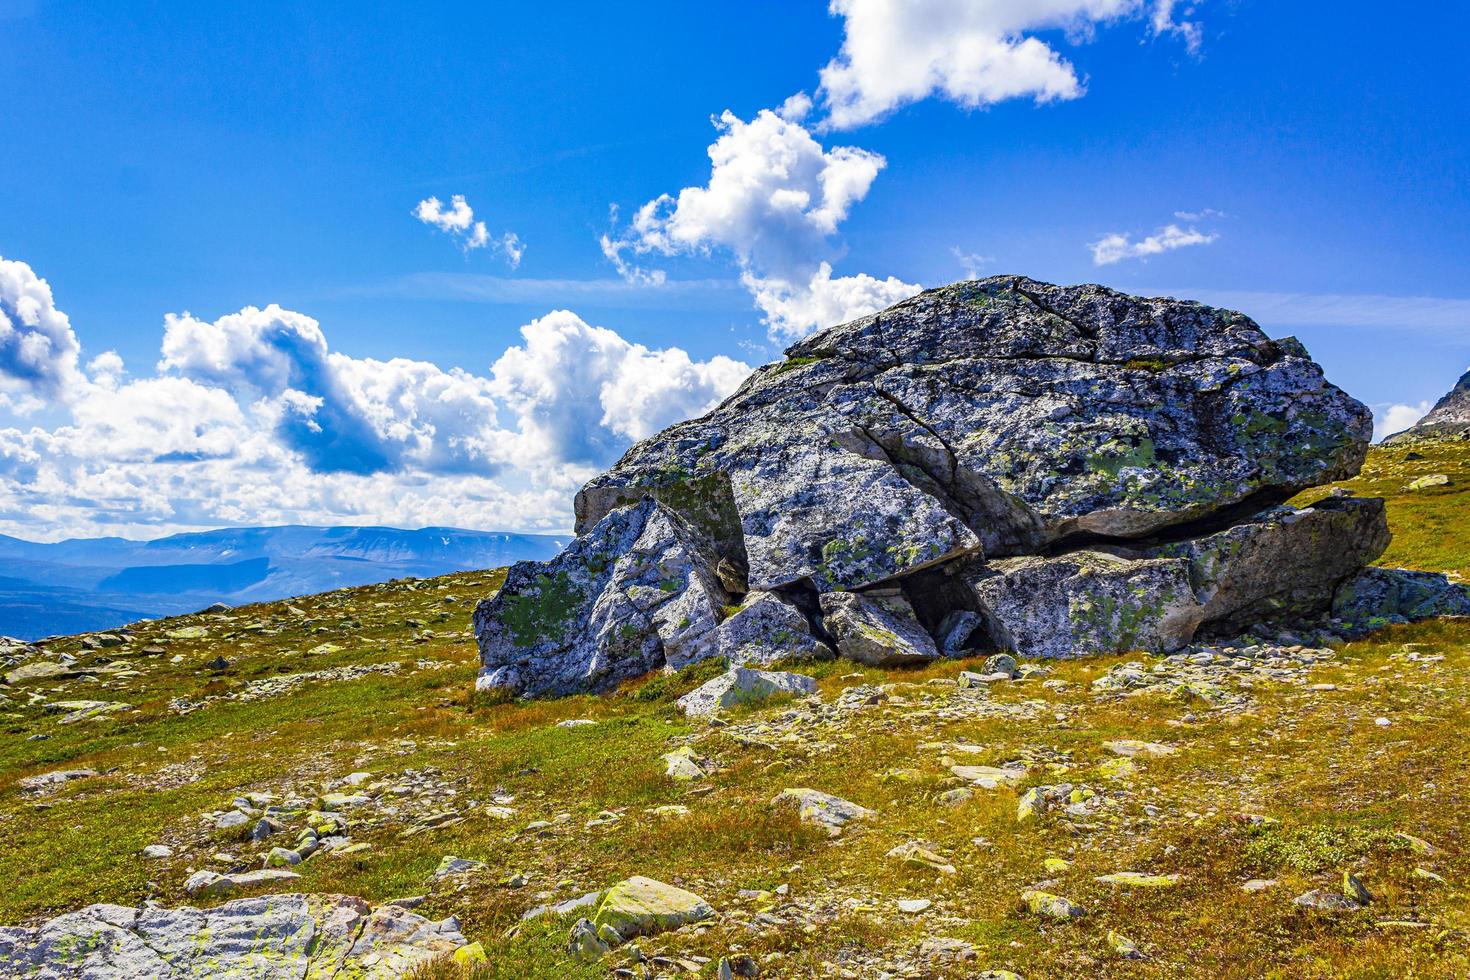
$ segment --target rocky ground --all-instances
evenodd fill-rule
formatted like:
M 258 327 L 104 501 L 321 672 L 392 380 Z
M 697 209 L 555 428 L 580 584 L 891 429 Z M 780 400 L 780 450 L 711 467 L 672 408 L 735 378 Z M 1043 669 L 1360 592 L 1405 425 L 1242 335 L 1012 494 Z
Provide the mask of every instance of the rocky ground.
M 718 673 L 715 663 L 627 682 L 615 694 L 519 703 L 469 694 L 479 663 L 467 623 L 469 607 L 499 582 L 491 572 L 394 583 L 3 649 L 5 738 L 0 743 L 0 923 L 31 927 L 99 901 L 126 908 L 89 917 L 153 947 L 213 928 L 176 907 L 215 909 L 213 923 L 267 915 L 287 959 L 259 956 L 245 976 L 592 977 L 618 976 L 905 977 L 1457 977 L 1469 974 L 1466 851 L 1470 620 L 1391 626 L 1351 643 L 1329 625 L 1308 635 L 1273 630 L 1160 658 L 1129 656 L 1053 662 L 941 661 L 905 671 L 834 661 L 799 667 L 818 687 L 688 720 L 674 702 Z M 1470 575 L 1470 445 L 1449 442 L 1375 449 L 1351 491 L 1387 497 L 1395 541 L 1380 563 Z M 41 976 L 16 964 L 41 933 L 0 932 L 0 974 Z M 679 910 L 658 924 L 626 918 L 639 903 Z M 206 975 L 211 961 L 193 958 L 174 975 Z

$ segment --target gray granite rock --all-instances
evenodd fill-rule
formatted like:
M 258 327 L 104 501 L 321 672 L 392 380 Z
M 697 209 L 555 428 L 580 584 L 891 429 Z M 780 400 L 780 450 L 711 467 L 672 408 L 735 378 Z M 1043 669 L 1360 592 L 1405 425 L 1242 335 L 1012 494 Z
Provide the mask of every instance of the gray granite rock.
M 1335 616 L 1359 627 L 1375 627 L 1394 620 L 1415 621 L 1438 616 L 1470 616 L 1470 591 L 1464 585 L 1450 581 L 1444 574 L 1412 571 L 1403 569 L 1365 568 L 1339 585 L 1334 597 L 1332 611 Z
M 815 693 L 817 689 L 816 681 L 808 676 L 793 673 L 762 671 L 738 666 L 678 699 L 677 704 L 687 717 L 705 717 L 742 704 L 755 704 L 781 694 L 803 696 Z
M 853 589 L 980 548 L 990 555 L 1023 554 L 1077 532 L 1136 538 L 1207 516 L 1251 498 L 1276 497 L 1357 473 L 1372 429 L 1368 409 L 1330 384 L 1295 340 L 1271 341 L 1247 316 L 1190 302 L 1132 297 L 1096 286 L 1061 287 L 1003 275 L 927 291 L 888 310 L 819 333 L 788 350 L 788 360 L 761 369 L 710 415 L 671 428 L 633 447 L 612 470 L 588 484 L 577 498 L 577 530 L 587 532 L 617 503 L 653 493 L 680 510 L 672 496 L 706 480 L 710 489 L 692 495 L 702 509 L 737 513 L 751 588 L 765 588 L 809 578 L 823 590 Z
M 865 593 L 831 592 L 822 594 L 820 602 L 826 628 L 836 637 L 839 656 L 870 666 L 895 666 L 927 662 L 937 659 L 940 654 L 933 640 L 919 624 L 907 599 L 897 590 Z
M 1197 598 L 1204 606 L 1204 622 L 1216 632 L 1235 634 L 1260 622 L 1320 614 L 1329 608 L 1338 585 L 1381 556 L 1391 540 L 1383 500 L 1376 498 L 1330 498 L 1304 510 L 1282 506 L 1263 512 L 1245 522 L 1215 534 L 1158 548 L 1151 553 L 1157 557 L 1186 557 Z
M 1134 651 L 1170 653 L 1187 645 L 1205 616 L 1190 583 L 1188 561 L 1181 558 L 1130 559 L 1095 551 L 1079 551 L 1051 558 L 1035 557 L 1004 559 L 977 567 L 969 577 L 994 644 L 1027 658 L 1063 658 Z
M 360 899 L 336 895 L 287 894 L 233 900 L 210 909 L 95 905 L 54 918 L 32 928 L 0 928 L 0 976 L 55 980 L 131 980 L 215 976 L 254 980 L 348 976 L 369 980 L 397 978 L 420 963 L 466 945 L 455 919 L 432 921 L 400 908 L 385 905 L 374 910 Z
M 676 669 L 712 653 L 707 639 L 729 598 L 718 577 L 706 541 L 663 506 L 648 500 L 614 511 L 549 562 L 521 562 L 512 567 L 499 594 L 478 604 L 473 619 L 483 665 L 477 685 L 482 689 L 507 689 L 526 696 L 604 689 L 666 665 Z

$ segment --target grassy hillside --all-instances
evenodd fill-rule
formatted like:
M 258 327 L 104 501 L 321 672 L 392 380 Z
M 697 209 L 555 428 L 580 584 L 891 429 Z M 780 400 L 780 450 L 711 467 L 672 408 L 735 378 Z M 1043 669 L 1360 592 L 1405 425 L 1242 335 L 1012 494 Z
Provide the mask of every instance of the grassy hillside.
M 601 977 L 626 964 L 638 974 L 714 973 L 718 957 L 748 952 L 766 977 L 969 977 L 1009 969 L 1024 977 L 1458 977 L 1470 975 L 1466 780 L 1470 765 L 1470 620 L 1390 628 L 1311 666 L 1309 653 L 1267 662 L 1240 656 L 1168 667 L 1170 682 L 1133 697 L 1093 686 L 1129 658 L 1047 664 L 1047 675 L 967 694 L 953 684 L 965 661 L 890 672 L 839 662 L 815 666 L 824 706 L 774 705 L 740 712 L 719 727 L 684 722 L 671 701 L 712 672 L 643 680 L 612 696 L 516 704 L 479 702 L 471 693 L 477 658 L 465 626 L 472 603 L 499 584 L 494 572 L 381 585 L 139 625 L 123 645 L 87 650 L 81 637 L 52 644 L 45 659 L 69 652 L 87 675 L 6 686 L 0 762 L 0 923 L 20 922 L 96 902 L 187 901 L 181 886 L 191 870 L 257 866 L 272 845 L 291 846 L 305 824 L 334 821 L 355 846 L 313 856 L 286 890 L 347 892 L 376 901 L 424 894 L 423 914 L 456 916 L 490 956 L 478 977 Z M 1470 451 L 1463 445 L 1378 449 L 1351 490 L 1388 496 L 1396 540 L 1384 563 L 1470 575 Z M 629 946 L 596 965 L 572 965 L 561 951 L 571 920 L 547 915 L 514 929 L 525 909 L 602 888 L 637 873 L 693 889 L 722 913 L 713 923 L 637 943 L 653 964 L 633 965 Z M 810 787 L 855 801 L 876 814 L 834 839 L 770 803 L 786 787 Z M 1333 914 L 1298 908 L 1291 900 L 1312 887 L 1337 891 L 1350 870 L 1375 896 L 1365 910 Z M 217 821 L 248 793 L 247 807 L 283 806 L 282 832 L 258 842 Z M 1088 913 L 1069 923 L 1043 919 L 1023 907 L 1021 893 L 1041 882 Z M 686 744 L 705 762 L 708 778 L 683 783 L 667 777 L 661 755 Z M 950 767 L 1025 765 L 1016 786 L 975 787 Z M 1018 821 L 1018 803 L 1029 787 L 1064 785 L 1072 792 L 1039 816 Z M 22 789 L 24 777 L 81 767 L 99 774 L 40 791 Z M 1126 758 L 1105 743 L 1131 739 L 1168 746 L 1172 754 Z M 1128 871 L 1179 877 L 1152 887 L 1099 882 L 1098 877 Z M 432 880 L 445 855 L 484 862 L 484 870 Z M 69 701 L 122 704 L 67 723 Z M 1406 484 L 1429 473 L 1450 475 L 1451 485 L 1406 493 Z M 906 860 L 889 852 L 917 841 L 940 860 Z M 330 792 L 336 815 L 308 816 Z M 141 856 L 154 843 L 174 849 L 167 859 Z M 933 902 L 921 912 L 900 911 L 907 898 Z M 1123 958 L 1121 936 L 1147 958 Z

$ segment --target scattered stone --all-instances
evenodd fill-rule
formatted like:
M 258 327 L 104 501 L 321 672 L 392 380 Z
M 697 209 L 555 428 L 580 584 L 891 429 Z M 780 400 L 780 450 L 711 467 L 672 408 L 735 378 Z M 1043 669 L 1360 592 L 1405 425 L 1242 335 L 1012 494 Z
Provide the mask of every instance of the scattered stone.
M 1117 755 L 1132 758 L 1140 756 L 1155 758 L 1171 756 L 1177 753 L 1177 749 L 1167 745 L 1131 739 L 1105 741 L 1102 746 L 1107 750 Z
M 572 958 L 579 962 L 596 962 L 610 952 L 611 947 L 599 937 L 596 927 L 587 919 L 581 918 L 571 928 L 567 950 Z
M 680 748 L 664 754 L 662 758 L 666 765 L 666 775 L 674 779 L 684 781 L 697 780 L 705 778 L 706 773 L 699 763 L 698 757 L 692 747 L 684 746 Z
M 431 877 L 432 881 L 456 875 L 482 871 L 486 866 L 483 862 L 451 856 L 444 856 Z
M 1342 890 L 1344 896 L 1359 905 L 1366 905 L 1373 902 L 1374 898 L 1364 884 L 1352 873 L 1344 871 L 1342 881 Z
M 597 722 L 591 719 L 566 719 L 556 723 L 556 727 L 561 728 L 577 728 L 595 726 Z
M 987 657 L 983 664 L 982 673 L 988 675 L 1002 674 L 1012 678 L 1019 676 L 1019 669 L 1016 659 L 1008 654 L 997 654 Z
M 1146 959 L 1145 955 L 1134 942 L 1124 935 L 1110 929 L 1106 936 L 1106 940 L 1115 953 L 1124 959 L 1137 960 Z
M 803 822 L 824 827 L 832 837 L 839 836 L 848 823 L 868 819 L 876 815 L 873 811 L 841 798 L 807 788 L 789 788 L 782 791 L 773 801 L 775 806 L 792 805 L 797 806 L 799 819 Z
M 1357 911 L 1363 907 L 1360 903 L 1343 895 L 1324 890 L 1311 890 L 1296 897 L 1293 901 L 1296 906 L 1328 912 Z
M 73 769 L 71 770 L 59 770 L 20 779 L 18 783 L 21 789 L 31 792 L 36 792 L 57 787 L 76 780 L 99 776 L 97 771 L 89 769 Z
M 1432 474 L 1415 479 L 1404 487 L 1405 492 L 1415 492 L 1434 488 L 1450 486 L 1452 481 L 1446 474 Z
M 1277 886 L 1278 882 L 1276 879 L 1250 879 L 1241 885 L 1241 889 L 1248 893 L 1257 893 L 1268 890 Z
M 244 888 L 295 880 L 301 876 L 297 873 L 281 869 L 262 869 L 253 871 L 228 874 L 220 874 L 206 870 L 199 871 L 189 877 L 184 884 L 184 891 L 188 894 L 199 894 L 207 896 L 217 896 L 229 894 L 237 890 Z
M 166 845 L 158 844 L 154 844 L 144 847 L 142 854 L 144 858 L 152 860 L 165 859 L 173 856 L 174 852 L 173 848 Z
M 1083 917 L 1086 913 L 1082 907 L 1066 898 L 1041 890 L 1032 889 L 1022 892 L 1022 901 L 1033 914 L 1054 920 L 1065 921 Z
M 933 906 L 933 902 L 928 899 L 904 899 L 898 900 L 895 904 L 899 910 L 907 914 L 917 914 L 928 910 Z
M 1178 885 L 1180 878 L 1179 874 L 1157 875 L 1128 871 L 1099 876 L 1094 879 L 1101 883 L 1125 886 L 1156 889 L 1165 888 L 1172 888 Z
M 591 921 L 600 930 L 611 930 L 623 942 L 642 936 L 650 936 L 714 916 L 714 909 L 699 896 L 679 888 L 641 876 L 636 876 L 620 882 L 608 889 Z
M 1025 779 L 1029 771 L 1023 764 L 1004 767 L 956 765 L 950 766 L 950 772 L 957 777 L 983 789 L 995 789 L 1002 786 L 1015 786 Z
M 743 704 L 756 704 L 771 697 L 784 694 L 803 696 L 813 694 L 817 691 L 816 681 L 808 676 L 792 673 L 763 671 L 738 666 L 678 699 L 677 703 L 687 717 L 705 717 Z

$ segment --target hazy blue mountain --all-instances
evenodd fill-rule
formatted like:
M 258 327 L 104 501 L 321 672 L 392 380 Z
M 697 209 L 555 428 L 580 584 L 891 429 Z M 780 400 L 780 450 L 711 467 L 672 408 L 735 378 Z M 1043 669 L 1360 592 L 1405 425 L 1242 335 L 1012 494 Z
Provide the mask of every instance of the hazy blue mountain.
M 145 617 L 194 611 L 220 601 L 232 604 L 272 600 L 408 576 L 423 577 L 554 556 L 568 540 L 567 536 L 530 535 L 434 527 L 412 530 L 383 527 L 332 527 L 282 526 L 237 528 L 174 535 L 145 542 L 114 538 L 74 539 L 46 544 L 0 535 L 0 634 L 26 639 L 107 628 Z

